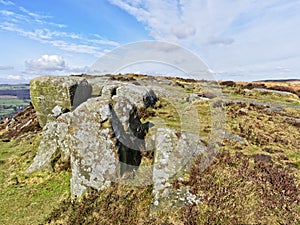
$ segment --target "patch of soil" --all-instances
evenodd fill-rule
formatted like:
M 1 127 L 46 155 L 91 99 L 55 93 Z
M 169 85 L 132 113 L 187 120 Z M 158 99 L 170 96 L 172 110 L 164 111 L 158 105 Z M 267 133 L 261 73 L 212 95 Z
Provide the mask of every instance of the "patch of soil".
M 36 113 L 36 112 L 32 104 L 30 102 L 30 105 L 22 111 L 18 113 L 13 117 L 10 119 L 6 119 L 0 122 L 0 133 L 1 131 L 0 139 L 7 141 L 11 139 L 19 136 L 28 132 L 34 132 L 39 131 L 41 130 Z
M 245 89 L 253 90 L 251 89 L 258 88 L 266 88 L 266 85 L 262 83 L 249 83 L 245 85 L 242 87 Z
M 222 81 L 218 84 L 230 87 L 234 87 L 237 86 L 235 82 L 233 81 Z
M 136 79 L 132 77 L 124 75 L 115 75 L 117 76 L 113 76 L 112 75 L 111 80 L 120 81 L 127 82 L 132 81 L 136 81 Z

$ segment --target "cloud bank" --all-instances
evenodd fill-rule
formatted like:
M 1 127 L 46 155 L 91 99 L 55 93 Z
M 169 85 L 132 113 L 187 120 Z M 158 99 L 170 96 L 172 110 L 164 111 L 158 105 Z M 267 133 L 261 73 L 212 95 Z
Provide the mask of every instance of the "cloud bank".
M 219 74 L 226 74 L 226 77 L 231 77 L 235 79 L 243 79 L 247 78 L 251 80 L 251 75 L 266 77 L 271 78 L 278 75 L 278 71 L 276 68 L 283 67 L 288 69 L 280 76 L 300 78 L 300 63 L 295 63 L 295 59 L 300 57 L 300 31 L 298 28 L 300 25 L 300 1 L 264 0 L 266 1 L 249 0 L 237 1 L 221 0 L 167 0 L 163 1 L 159 0 L 146 0 L 142 1 L 138 0 L 110 0 L 111 3 L 119 7 L 130 14 L 143 24 L 148 31 L 150 36 L 157 40 L 162 40 L 174 42 L 190 49 L 200 57 L 215 71 Z

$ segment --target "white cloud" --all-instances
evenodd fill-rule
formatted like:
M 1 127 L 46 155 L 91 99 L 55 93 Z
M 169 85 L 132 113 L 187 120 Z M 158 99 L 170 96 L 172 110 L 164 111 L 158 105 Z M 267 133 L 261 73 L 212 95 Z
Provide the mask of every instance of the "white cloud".
M 45 15 L 30 11 L 23 7 L 18 7 L 16 6 L 14 10 L 0 10 L 0 15 L 2 15 L 2 21 L 0 21 L 0 30 L 8 31 L 13 32 L 19 35 L 39 42 L 43 44 L 47 44 L 51 46 L 56 47 L 61 50 L 77 53 L 93 55 L 94 57 L 98 57 L 102 55 L 105 49 L 119 46 L 119 43 L 111 40 L 108 40 L 101 36 L 96 34 L 85 34 L 85 35 L 72 32 L 67 32 L 63 30 L 67 25 L 56 23 L 50 20 L 52 17 Z
M 85 45 L 87 44 L 81 44 L 71 43 L 64 41 L 50 41 L 51 45 L 52 45 L 61 49 L 64 50 L 72 52 L 88 54 L 91 54 L 95 56 L 99 57 L 103 54 L 100 48 L 95 46 Z
M 5 0 L 0 0 L 0 4 L 2 4 L 6 6 L 12 5 L 16 5 L 11 1 Z
M 10 16 L 14 15 L 14 12 L 6 10 L 1 10 L 0 13 L 1 14 L 4 16 Z
M 6 76 L 0 75 L 0 80 L 2 84 L 13 84 L 28 83 L 32 77 L 25 76 L 21 75 L 14 75 L 10 74 L 8 75 L 4 75 Z
M 184 39 L 191 36 L 194 36 L 196 32 L 196 29 L 193 27 L 184 26 L 180 25 L 175 26 L 171 27 L 171 30 L 174 35 L 179 39 Z
M 22 77 L 18 75 L 8 75 L 7 79 L 13 81 L 18 81 L 22 80 Z
M 23 7 L 19 7 L 19 10 L 24 13 L 24 14 L 33 18 L 37 20 L 49 18 L 49 16 L 47 16 L 35 13 L 28 10 Z
M 110 0 L 111 3 L 118 6 L 137 18 L 137 20 L 143 22 L 149 30 L 150 35 L 157 39 L 161 39 L 173 41 L 181 43 L 182 39 L 190 38 L 187 41 L 196 40 L 201 44 L 209 41 L 210 37 L 219 37 L 231 23 L 238 14 L 246 10 L 251 1 L 247 0 L 242 2 L 232 1 L 200 0 L 178 0 L 180 1 L 169 0 L 164 1 L 158 0 L 148 0 L 134 4 L 128 0 Z
M 128 0 L 109 0 L 112 4 L 116 5 L 135 17 L 138 21 L 142 22 L 149 31 L 149 35 L 158 40 L 162 40 L 174 42 L 190 49 L 208 63 L 213 70 L 218 71 L 222 71 L 229 76 L 235 73 L 242 77 L 251 74 L 256 74 L 267 75 L 274 72 L 283 74 L 283 72 L 273 69 L 281 65 L 281 61 L 284 60 L 284 67 L 295 69 L 286 72 L 284 76 L 299 76 L 300 72 L 300 67 L 295 65 L 296 60 L 300 55 L 300 32 L 298 28 L 300 25 L 300 2 L 289 0 L 285 1 L 279 0 L 269 0 L 261 1 L 253 0 L 235 1 L 225 0 L 221 1 L 217 0 L 167 0 L 163 1 L 159 0 L 132 1 Z
M 36 59 L 26 60 L 25 62 L 27 69 L 22 73 L 25 74 L 27 78 L 29 74 L 32 78 L 38 75 L 52 75 L 71 74 L 78 74 L 87 73 L 91 72 L 90 67 L 86 66 L 82 67 L 70 66 L 61 55 L 49 55 L 45 54 Z
M 61 71 L 65 69 L 66 69 L 66 64 L 62 56 L 56 55 L 44 55 L 37 59 L 33 59 L 25 62 L 28 69 L 26 72 L 31 74 L 38 73 L 45 71 L 47 72 L 52 71 Z

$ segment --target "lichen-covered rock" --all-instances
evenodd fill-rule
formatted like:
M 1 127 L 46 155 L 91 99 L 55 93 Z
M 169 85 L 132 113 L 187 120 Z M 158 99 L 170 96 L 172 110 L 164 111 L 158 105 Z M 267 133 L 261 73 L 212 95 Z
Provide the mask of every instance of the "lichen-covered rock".
M 111 96 L 116 95 L 116 89 L 121 85 L 115 84 L 106 84 L 102 89 L 101 95 L 107 97 L 113 97 Z
M 47 76 L 45 77 L 39 77 L 31 80 L 30 85 L 30 89 L 31 101 L 37 113 L 40 125 L 44 127 L 47 121 L 47 117 L 51 112 L 55 106 L 59 106 L 70 111 L 71 111 L 91 97 L 92 88 L 85 78 L 77 77 L 59 77 Z
M 111 113 L 109 99 L 100 97 L 93 98 L 82 104 L 74 111 L 61 115 L 56 121 L 47 123 L 44 129 L 42 140 L 34 161 L 27 171 L 29 173 L 33 172 L 39 169 L 52 167 L 52 162 L 56 155 L 61 154 L 61 160 L 65 161 L 70 160 L 72 172 L 71 185 L 71 193 L 73 197 L 80 196 L 83 194 L 87 187 L 92 187 L 99 190 L 105 188 L 110 182 L 116 178 L 117 170 L 117 152 L 115 140 L 113 138 L 113 131 L 110 125 L 109 120 Z
M 153 173 L 153 198 L 154 206 L 158 207 L 162 206 L 165 208 L 171 207 L 171 205 L 175 203 L 171 201 L 177 201 L 180 197 L 176 191 L 176 194 L 172 188 L 172 182 L 176 179 L 181 179 L 192 165 L 193 165 L 195 157 L 204 152 L 205 148 L 201 141 L 199 136 L 194 134 L 188 133 L 181 133 L 177 131 L 171 129 L 165 128 L 158 128 L 156 132 L 152 138 L 155 142 L 155 155 Z
M 143 100 L 145 108 L 147 108 L 151 106 L 152 108 L 158 100 L 158 98 L 152 89 L 151 89 L 143 96 Z
M 116 95 L 126 97 L 131 103 L 135 104 L 138 108 L 146 106 L 144 104 L 144 96 L 150 95 L 149 94 L 150 88 L 145 86 L 140 86 L 133 84 L 127 84 L 117 88 L 116 93 Z
M 104 188 L 126 172 L 130 172 L 135 169 L 137 170 L 141 161 L 141 150 L 145 148 L 144 138 L 146 134 L 137 113 L 137 108 L 125 97 L 114 96 L 113 100 L 109 98 L 103 97 L 91 98 L 79 106 L 72 112 L 65 113 L 58 117 L 55 121 L 49 122 L 45 125 L 41 142 L 36 156 L 32 165 L 28 168 L 27 173 L 30 173 L 40 169 L 53 168 L 53 162 L 60 156 L 60 162 L 70 162 L 72 171 L 71 186 L 71 191 L 72 197 L 80 196 L 90 187 L 100 190 Z
M 83 194 L 87 187 L 92 187 L 98 190 L 100 190 L 108 186 L 111 181 L 115 179 L 117 175 L 117 157 L 116 144 L 113 138 L 113 132 L 112 128 L 108 122 L 110 116 L 109 99 L 97 98 L 96 99 L 92 99 L 83 104 L 74 111 L 71 122 L 71 150 L 71 167 L 72 171 L 71 186 L 71 192 L 73 197 L 80 196 Z
M 42 138 L 39 146 L 37 154 L 35 157 L 33 162 L 27 170 L 26 173 L 31 173 L 37 170 L 42 169 L 52 169 L 52 163 L 54 159 L 57 154 L 61 154 L 61 156 L 66 162 L 70 156 L 69 139 L 68 130 L 69 124 L 62 119 L 57 121 L 47 123 L 43 130 Z
M 126 183 L 129 178 L 125 175 L 134 175 L 131 181 L 137 182 L 149 172 L 154 172 L 149 178 L 153 183 L 154 205 L 160 206 L 164 201 L 168 206 L 172 206 L 165 199 L 173 199 L 173 190 L 171 186 L 173 180 L 183 176 L 193 163 L 194 159 L 205 149 L 198 135 L 192 133 L 175 131 L 171 129 L 154 127 L 151 131 L 151 137 L 146 149 L 145 138 L 149 128 L 149 123 L 146 127 L 141 121 L 138 114 L 138 107 L 153 106 L 157 100 L 167 90 L 162 88 L 139 85 L 113 82 L 102 87 L 102 96 L 91 98 L 80 104 L 76 104 L 76 109 L 71 99 L 70 88 L 74 83 L 90 85 L 85 81 L 74 80 L 66 83 L 56 84 L 59 79 L 63 82 L 64 78 L 54 78 L 53 82 L 46 80 L 41 87 L 36 87 L 37 93 L 41 93 L 45 96 L 47 88 L 43 86 L 49 81 L 50 85 L 49 90 L 54 91 L 57 84 L 56 91 L 66 98 L 61 99 L 65 104 L 54 101 L 55 105 L 47 108 L 53 111 L 52 121 L 48 121 L 44 127 L 42 139 L 37 154 L 27 172 L 33 172 L 39 169 L 55 167 L 54 163 L 60 158 L 60 162 L 70 162 L 72 172 L 71 185 L 71 194 L 73 198 L 82 196 L 89 187 L 99 190 L 106 188 L 112 182 L 122 182 Z M 154 150 L 154 164 L 148 167 L 140 168 L 143 150 L 149 151 Z M 184 102 L 183 95 L 173 93 L 171 102 L 179 104 L 178 96 Z M 62 113 L 69 105 L 73 111 Z M 52 104 L 53 99 L 49 97 L 46 101 Z M 185 196 L 191 197 L 187 191 L 183 191 Z M 83 102 L 87 96 L 78 99 Z M 38 102 L 41 108 L 45 103 Z M 40 110 L 41 115 L 47 112 Z M 181 197 L 177 192 L 177 199 Z M 37 80 L 32 84 L 37 85 Z M 160 90 L 157 95 L 156 89 Z

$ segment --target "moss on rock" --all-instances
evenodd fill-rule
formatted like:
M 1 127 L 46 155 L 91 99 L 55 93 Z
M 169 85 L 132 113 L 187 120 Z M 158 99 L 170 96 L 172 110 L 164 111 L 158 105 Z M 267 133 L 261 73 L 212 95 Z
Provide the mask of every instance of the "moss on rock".
M 91 97 L 92 87 L 85 78 L 77 77 L 60 77 L 47 76 L 43 77 L 39 77 L 31 80 L 30 85 L 30 90 L 31 100 L 34 107 L 37 112 L 39 122 L 42 127 L 46 124 L 48 115 L 51 114 L 53 108 L 57 105 L 61 106 L 64 109 L 70 111 L 74 110 L 77 106 L 84 102 Z

